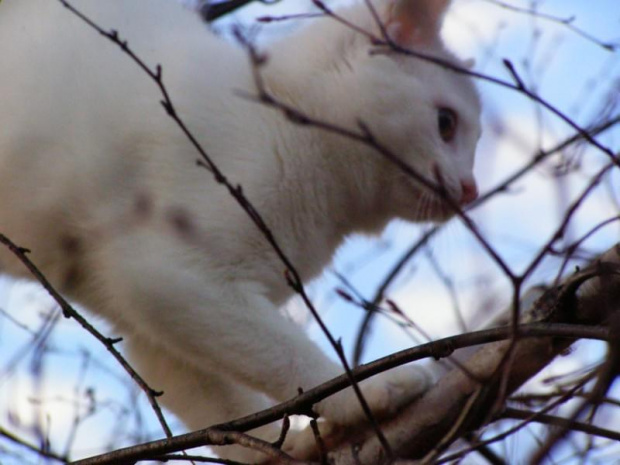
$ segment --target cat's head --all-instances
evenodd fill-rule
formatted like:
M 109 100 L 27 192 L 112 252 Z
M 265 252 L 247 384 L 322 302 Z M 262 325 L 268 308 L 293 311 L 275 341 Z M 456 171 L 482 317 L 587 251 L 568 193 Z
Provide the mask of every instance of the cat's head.
M 385 146 L 390 154 L 407 164 L 407 169 L 389 160 L 376 172 L 381 173 L 385 206 L 392 215 L 414 221 L 445 220 L 454 214 L 454 206 L 464 206 L 476 199 L 478 193 L 473 174 L 475 152 L 480 133 L 480 106 L 478 94 L 471 80 L 466 76 L 422 60 L 396 54 L 360 58 L 357 82 L 361 105 L 354 111 L 369 129 L 380 145 Z M 462 67 L 467 64 L 458 61 L 446 51 L 436 48 L 431 55 Z M 428 185 L 415 180 L 417 175 L 423 177 Z M 381 89 L 374 92 L 368 92 L 364 89 Z M 410 167 L 416 175 L 407 172 Z
M 331 18 L 325 18 L 322 25 L 307 36 L 304 51 L 299 54 L 295 68 L 307 74 L 306 87 L 298 90 L 316 101 L 316 114 L 323 114 L 326 119 L 354 127 L 357 121 L 363 121 L 380 144 L 430 182 L 435 184 L 443 194 L 435 194 L 376 151 L 362 151 L 356 163 L 367 168 L 366 185 L 360 189 L 375 196 L 369 207 L 383 209 L 388 217 L 399 217 L 415 221 L 447 219 L 455 212 L 440 198 L 447 195 L 454 205 L 463 206 L 476 198 L 477 191 L 472 172 L 476 145 L 480 135 L 480 104 L 478 95 L 470 77 L 422 59 L 409 56 L 373 44 L 369 37 Z M 445 48 L 439 34 L 449 0 L 385 0 L 376 4 L 376 11 L 388 35 L 398 46 L 438 58 L 464 69 L 469 65 L 457 59 Z M 337 13 L 351 23 L 379 37 L 383 32 L 365 3 Z

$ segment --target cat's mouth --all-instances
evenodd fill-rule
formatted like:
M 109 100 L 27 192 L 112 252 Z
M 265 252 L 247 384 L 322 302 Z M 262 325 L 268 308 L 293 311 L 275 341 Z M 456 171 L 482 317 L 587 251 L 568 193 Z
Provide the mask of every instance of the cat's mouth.
M 450 206 L 448 202 L 442 198 L 438 198 L 438 199 L 434 201 L 429 213 L 429 217 L 427 219 L 432 221 L 439 222 L 444 222 L 452 218 L 456 213 L 455 208 Z
M 477 199 L 478 195 L 478 190 L 475 181 L 461 180 L 460 185 L 461 189 L 460 192 L 454 192 L 443 186 L 445 185 L 441 175 L 436 175 L 439 187 L 437 191 L 422 193 L 420 205 L 423 212 L 427 215 L 422 219 L 440 222 L 446 221 L 454 216 L 461 211 L 465 207 Z
M 435 193 L 426 193 L 421 200 L 418 206 L 414 220 L 417 221 L 421 221 L 444 222 L 454 217 L 458 210 L 458 203 L 454 200 L 449 200 L 446 196 Z

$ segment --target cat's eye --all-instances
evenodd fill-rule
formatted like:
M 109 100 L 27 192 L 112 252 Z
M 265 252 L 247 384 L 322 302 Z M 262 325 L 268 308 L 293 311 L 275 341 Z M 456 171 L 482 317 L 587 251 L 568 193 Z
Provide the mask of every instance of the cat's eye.
M 439 108 L 437 118 L 439 134 L 444 142 L 449 142 L 453 140 L 455 136 L 456 132 L 457 124 L 457 115 L 452 109 L 443 107 L 445 108 Z

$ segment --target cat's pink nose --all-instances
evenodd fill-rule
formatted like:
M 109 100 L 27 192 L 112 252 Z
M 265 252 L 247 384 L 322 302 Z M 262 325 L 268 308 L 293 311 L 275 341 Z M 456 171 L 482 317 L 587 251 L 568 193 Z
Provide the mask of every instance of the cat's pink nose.
M 462 195 L 460 201 L 460 205 L 464 206 L 469 204 L 478 198 L 478 190 L 475 181 L 461 181 Z

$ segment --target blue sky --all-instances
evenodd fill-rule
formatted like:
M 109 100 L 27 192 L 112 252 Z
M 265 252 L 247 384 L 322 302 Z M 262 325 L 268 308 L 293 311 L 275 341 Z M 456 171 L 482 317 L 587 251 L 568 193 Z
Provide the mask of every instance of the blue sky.
M 609 92 L 618 92 L 620 69 L 618 53 L 611 53 L 563 27 L 540 19 L 534 25 L 531 16 L 511 13 L 485 1 L 463 0 L 447 20 L 446 36 L 462 57 L 474 57 L 483 68 L 482 72 L 509 80 L 510 76 L 501 62 L 503 58 L 509 58 L 527 83 L 527 73 L 523 64 L 525 57 L 531 61 L 534 77 L 529 79 L 538 87 L 538 93 L 555 106 L 573 117 L 578 113 L 577 122 L 587 124 L 600 108 L 602 98 Z M 539 147 L 550 147 L 574 132 L 571 128 L 546 111 L 538 113 L 537 107 L 520 94 L 486 83 L 478 83 L 486 110 L 483 116 L 483 135 L 476 164 L 476 175 L 482 192 L 496 185 L 529 160 Z M 518 270 L 556 226 L 561 213 L 556 210 L 578 192 L 583 183 L 579 175 L 566 180 L 568 195 L 558 194 L 557 182 L 549 174 L 552 164 L 547 164 L 546 170 L 538 170 L 517 184 L 515 194 L 498 197 L 473 215 L 499 251 Z M 540 7 L 542 11 L 562 17 L 576 15 L 575 24 L 605 40 L 620 40 L 620 9 L 611 7 L 613 2 L 595 2 L 600 9 L 580 2 L 546 2 Z M 453 220 L 434 242 L 433 249 L 447 268 L 462 276 L 457 279 L 467 284 L 472 259 L 476 260 L 477 266 L 491 267 L 471 237 L 457 221 Z M 368 297 L 372 296 L 378 279 L 382 277 L 399 255 L 395 249 L 407 247 L 420 234 L 420 227 L 397 223 L 388 228 L 382 240 L 397 246 L 382 252 L 378 258 L 347 277 Z M 588 204 L 574 226 L 574 234 L 586 232 L 598 218 L 611 214 L 611 206 L 600 194 L 595 205 Z M 346 269 L 348 264 L 368 254 L 367 249 L 377 247 L 377 242 L 365 238 L 351 241 L 338 255 L 335 269 Z M 353 325 L 347 323 L 354 310 L 333 310 L 328 313 L 344 336 L 349 335 Z M 594 238 L 596 246 L 603 248 L 612 244 L 620 229 L 616 226 L 604 230 Z M 594 150 L 587 150 L 584 159 L 585 170 L 598 165 L 605 159 Z M 611 146 L 619 140 L 620 132 L 616 130 L 600 139 Z M 530 53 L 533 28 L 540 28 L 541 32 L 534 54 Z M 416 283 L 425 283 L 429 273 L 417 269 Z M 590 80 L 598 78 L 600 82 L 584 95 L 583 89 Z M 389 351 L 390 344 L 381 343 L 378 352 Z M 607 69 L 607 79 L 600 79 L 601 69 Z M 463 274 L 456 269 L 455 264 L 464 266 Z M 489 57 L 484 57 L 490 47 L 493 54 Z M 492 129 L 497 126 L 502 126 L 499 134 Z M 554 271 L 540 271 L 543 276 Z M 477 36 L 472 39 L 472 28 Z M 615 11 L 616 15 L 604 13 Z
M 509 58 L 528 85 L 535 85 L 538 94 L 581 124 L 590 124 L 603 109 L 602 103 L 608 95 L 620 93 L 620 51 L 609 52 L 562 25 L 505 10 L 486 0 L 458 0 L 446 23 L 445 37 L 462 57 L 476 57 L 477 70 L 506 79 L 511 79 L 501 61 Z M 19 413 L 24 429 L 33 417 L 32 397 L 43 393 L 54 436 L 62 445 L 72 420 L 74 407 L 65 399 L 75 386 L 96 386 L 98 398 L 106 400 L 102 410 L 85 422 L 77 440 L 79 453 L 87 455 L 108 442 L 108 435 L 123 440 L 122 430 L 101 428 L 101 424 L 111 424 L 125 398 L 134 403 L 113 360 L 74 323 L 61 320 L 52 338 L 49 365 L 44 366 L 45 382 L 39 394 L 31 380 L 32 367 L 27 356 L 16 374 L 0 378 L 0 407 Z M 550 235 L 562 216 L 561 210 L 582 190 L 590 174 L 606 160 L 596 149 L 585 146 L 565 156 L 580 157 L 584 170 L 561 179 L 551 176 L 557 157 L 517 183 L 513 193 L 497 197 L 472 215 L 498 252 L 517 270 L 522 269 Z M 476 175 L 483 193 L 527 162 L 537 149 L 550 147 L 572 133 L 572 129 L 519 94 L 485 83 L 478 83 L 485 107 L 483 118 L 485 128 L 477 160 Z M 342 338 L 349 354 L 362 312 L 336 296 L 334 289 L 343 285 L 332 271 L 342 272 L 360 294 L 369 299 L 394 262 L 420 235 L 424 227 L 397 222 L 389 226 L 382 238 L 353 238 L 338 252 L 333 269 L 311 286 L 312 294 L 334 334 Z M 454 281 L 459 307 L 466 318 L 503 307 L 510 297 L 510 285 L 465 228 L 453 220 L 432 242 L 431 250 L 441 269 Z M 388 293 L 423 330 L 435 336 L 451 334 L 458 330 L 451 299 L 424 255 L 418 256 Z M 620 42 L 620 5 L 617 0 L 550 0 L 538 2 L 539 11 L 562 18 L 574 16 L 574 25 L 604 41 Z M 0 307 L 29 328 L 36 329 L 50 305 L 33 287 L 19 288 L 5 281 L 0 288 Z M 620 178 L 617 174 L 582 207 L 569 232 L 576 238 L 599 221 L 618 214 L 617 200 L 620 196 Z M 411 345 L 410 335 L 385 318 L 379 318 L 364 359 L 371 360 Z M 5 318 L 0 318 L 0 366 L 4 367 L 28 341 L 31 335 Z M 601 354 L 602 345 L 581 345 L 572 358 L 549 371 L 554 373 L 590 362 Z M 619 224 L 603 229 L 586 243 L 590 251 L 604 250 L 620 238 Z M 550 258 L 539 267 L 531 282 L 554 278 L 559 262 Z M 598 139 L 618 151 L 620 133 L 616 128 Z M 329 354 L 330 350 L 313 322 L 307 322 L 310 334 Z M 83 378 L 84 348 L 95 353 Z M 303 11 L 300 2 L 282 2 L 282 10 Z M 15 428 L 15 416 L 0 416 L 0 426 Z M 143 412 L 151 432 L 159 431 L 147 409 Z M 273 9 L 256 8 L 245 14 L 245 21 L 253 12 L 275 14 Z M 511 1 L 512 6 L 530 7 L 531 1 Z M 307 321 L 298 301 L 290 306 Z M 140 420 L 129 414 L 124 427 Z

